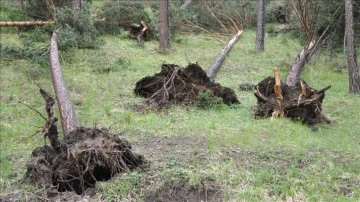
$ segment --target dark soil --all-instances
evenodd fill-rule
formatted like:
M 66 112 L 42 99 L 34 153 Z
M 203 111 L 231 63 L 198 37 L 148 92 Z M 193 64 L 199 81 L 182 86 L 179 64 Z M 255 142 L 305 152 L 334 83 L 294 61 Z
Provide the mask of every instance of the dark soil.
M 134 91 L 136 95 L 149 99 L 146 101 L 150 104 L 154 104 L 161 107 L 170 105 L 171 104 L 184 104 L 186 105 L 195 103 L 200 92 L 208 92 L 210 97 L 220 97 L 224 103 L 228 105 L 239 103 L 234 90 L 222 86 L 218 83 L 213 82 L 210 78 L 207 77 L 206 73 L 198 64 L 189 64 L 186 69 L 174 64 L 163 64 L 160 72 L 152 76 L 148 76 L 143 78 L 137 82 Z
M 207 188 L 203 187 L 199 188 L 190 186 L 187 183 L 179 181 L 181 182 L 175 182 L 171 183 L 171 182 L 166 183 L 162 188 L 153 193 L 146 194 L 144 201 L 147 202 L 179 202 L 184 201 L 189 202 L 210 201 L 208 202 L 222 201 L 221 198 L 222 198 L 221 193 L 219 190 L 212 188 Z
M 307 83 L 303 80 L 301 80 L 303 87 L 302 87 L 300 82 L 294 86 L 289 86 L 282 82 L 281 83 L 281 87 L 283 98 L 282 102 L 276 97 L 274 88 L 275 82 L 275 77 L 268 77 L 258 83 L 255 87 L 255 93 L 254 93 L 257 98 L 257 105 L 253 108 L 255 117 L 265 117 L 284 116 L 303 123 L 305 124 L 312 125 L 319 123 L 325 122 L 329 122 L 322 113 L 322 103 L 325 96 L 325 91 L 332 86 L 329 86 L 321 90 L 317 90 L 307 85 Z M 303 90 L 306 90 L 304 95 Z
M 27 171 L 25 177 L 25 181 L 29 183 L 41 186 L 46 186 L 50 189 L 55 188 L 58 192 L 70 191 L 74 191 L 78 194 L 81 194 L 89 188 L 95 187 L 96 181 L 105 181 L 110 179 L 116 174 L 140 167 L 141 168 L 147 165 L 147 162 L 143 156 L 131 152 L 131 145 L 127 140 L 119 138 L 119 134 L 113 134 L 106 129 L 88 128 L 81 127 L 71 133 L 68 137 L 60 142 L 60 148 L 56 149 L 47 145 L 37 148 L 32 152 L 32 156 L 27 165 Z

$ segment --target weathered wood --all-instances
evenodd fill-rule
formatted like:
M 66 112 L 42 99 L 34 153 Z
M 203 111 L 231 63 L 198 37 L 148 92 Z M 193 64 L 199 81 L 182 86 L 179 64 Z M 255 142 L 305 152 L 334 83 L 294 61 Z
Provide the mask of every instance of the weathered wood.
M 186 0 L 180 7 L 181 10 L 183 10 L 187 9 L 192 2 L 192 0 Z
M 232 38 L 222 50 L 214 61 L 210 67 L 207 72 L 207 76 L 212 79 L 214 79 L 216 75 L 216 74 L 220 68 L 222 63 L 225 59 L 226 56 L 230 51 L 233 46 L 238 40 L 241 35 L 242 35 L 243 31 L 244 30 L 239 30 Z
M 299 82 L 300 78 L 300 74 L 307 61 L 309 60 L 318 47 L 319 46 L 315 46 L 315 41 L 313 41 L 309 43 L 309 45 L 302 50 L 297 57 L 294 62 L 289 69 L 288 74 L 286 78 L 286 84 L 289 86 L 294 86 Z
M 0 21 L 0 27 L 15 27 L 32 26 L 42 26 L 48 24 L 55 23 L 52 21 Z
M 275 78 L 275 82 L 274 89 L 276 97 L 282 101 L 283 99 L 282 91 L 281 86 L 281 82 L 279 72 L 277 68 L 273 68 L 274 76 Z
M 57 35 L 54 31 L 51 39 L 50 50 L 50 66 L 53 84 L 60 113 L 63 131 L 65 137 L 69 135 L 69 134 L 77 129 L 77 123 L 75 114 L 66 85 L 61 69 L 59 58 L 59 55 L 57 41 Z

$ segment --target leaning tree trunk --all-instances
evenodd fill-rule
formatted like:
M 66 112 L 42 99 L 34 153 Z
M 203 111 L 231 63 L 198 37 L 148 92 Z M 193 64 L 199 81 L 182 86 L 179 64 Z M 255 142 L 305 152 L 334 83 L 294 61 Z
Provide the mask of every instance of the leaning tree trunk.
M 257 3 L 257 25 L 256 42 L 256 50 L 260 52 L 264 51 L 264 10 L 265 12 L 264 4 L 264 0 L 258 0 Z
M 286 84 L 289 86 L 294 86 L 299 82 L 300 78 L 300 74 L 307 61 L 309 60 L 314 53 L 318 47 L 316 46 L 314 41 L 311 41 L 309 45 L 302 50 L 297 57 L 294 62 L 289 69 L 288 74 L 286 78 Z
M 192 2 L 192 0 L 186 0 L 180 7 L 181 10 L 183 10 L 187 9 Z
M 351 0 L 345 0 L 345 14 L 346 22 L 345 34 L 346 40 L 347 60 L 349 72 L 349 89 L 350 93 L 360 93 L 360 78 L 359 67 L 357 63 L 355 44 L 354 35 L 355 37 L 354 27 L 353 6 L 353 1 Z
M 207 76 L 212 79 L 214 79 L 216 75 L 216 74 L 220 68 L 222 63 L 225 59 L 226 56 L 230 51 L 233 46 L 238 40 L 241 35 L 242 35 L 243 31 L 244 30 L 239 30 L 232 38 L 224 48 L 219 54 L 210 67 L 207 72 Z
M 77 129 L 77 123 L 74 111 L 66 85 L 61 69 L 59 60 L 59 56 L 57 42 L 57 34 L 54 32 L 51 39 L 50 50 L 50 66 L 53 84 L 60 113 L 63 131 L 65 137 L 69 135 L 69 134 Z

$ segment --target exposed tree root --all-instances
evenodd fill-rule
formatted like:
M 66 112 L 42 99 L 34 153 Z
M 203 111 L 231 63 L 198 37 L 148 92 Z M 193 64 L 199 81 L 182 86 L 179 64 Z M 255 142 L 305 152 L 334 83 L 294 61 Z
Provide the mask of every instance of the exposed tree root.
M 301 122 L 306 124 L 311 125 L 323 122 L 329 122 L 329 120 L 324 117 L 322 113 L 322 102 L 325 95 L 325 91 L 332 86 L 328 86 L 321 90 L 317 90 L 307 85 L 305 81 L 301 79 L 295 86 L 289 86 L 285 83 L 280 81 L 278 78 L 278 74 L 274 71 L 276 77 L 267 77 L 256 85 L 254 94 L 257 99 L 257 105 L 253 108 L 255 117 L 275 117 L 284 116 Z
M 210 96 L 214 96 L 222 98 L 223 102 L 228 105 L 236 103 L 239 103 L 234 90 L 226 87 L 223 87 L 218 83 L 213 82 L 206 74 L 198 64 L 189 64 L 186 68 L 182 68 L 177 65 L 171 64 L 163 64 L 160 72 L 152 76 L 145 77 L 138 81 L 134 90 L 135 94 L 147 98 L 147 102 L 152 105 L 155 105 L 159 107 L 163 107 L 172 104 L 190 104 L 195 103 L 196 99 L 200 92 L 209 92 Z
M 43 134 L 50 139 L 51 146 L 45 146 L 37 148 L 32 152 L 32 156 L 27 165 L 27 171 L 24 178 L 27 182 L 51 189 L 55 188 L 58 191 L 74 191 L 78 194 L 83 193 L 87 188 L 94 187 L 97 181 L 107 181 L 117 173 L 126 172 L 135 168 L 141 168 L 147 165 L 146 159 L 142 156 L 132 152 L 130 143 L 127 140 L 119 138 L 120 134 L 112 133 L 107 129 L 79 127 L 65 138 L 59 142 L 56 124 L 56 118 L 53 113 L 52 107 L 55 103 L 50 94 L 41 89 L 40 90 L 46 102 L 46 110 L 49 117 L 43 129 Z

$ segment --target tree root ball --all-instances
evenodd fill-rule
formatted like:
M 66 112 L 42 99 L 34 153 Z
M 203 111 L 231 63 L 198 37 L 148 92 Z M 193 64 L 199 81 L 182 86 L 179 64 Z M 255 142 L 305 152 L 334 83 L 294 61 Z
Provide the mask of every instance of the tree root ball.
M 320 90 L 317 90 L 307 85 L 305 81 L 301 80 L 297 85 L 293 86 L 289 86 L 281 81 L 280 87 L 282 91 L 283 100 L 279 99 L 275 92 L 275 77 L 268 77 L 256 84 L 254 94 L 257 99 L 257 105 L 253 107 L 254 113 L 255 118 L 263 117 L 267 117 L 282 116 L 290 118 L 294 120 L 299 121 L 305 124 L 312 125 L 323 122 L 329 123 L 329 120 L 325 118 L 322 112 L 322 103 L 325 96 L 325 91 L 331 87 L 331 86 L 326 87 Z
M 134 91 L 136 95 L 141 96 L 148 99 L 151 104 L 155 103 L 159 106 L 165 106 L 171 104 L 188 104 L 195 103 L 196 99 L 200 92 L 209 92 L 211 96 L 214 96 L 222 98 L 223 102 L 228 105 L 240 103 L 239 102 L 234 90 L 220 85 L 221 84 L 213 82 L 207 75 L 205 71 L 197 64 L 189 64 L 186 69 L 174 64 L 163 64 L 159 73 L 157 73 L 152 76 L 148 76 L 143 78 L 137 82 Z
M 32 152 L 32 156 L 27 164 L 27 171 L 24 178 L 26 182 L 33 183 L 42 187 L 55 188 L 60 192 L 67 191 L 74 191 L 78 194 L 82 194 L 88 188 L 94 187 L 97 181 L 104 181 L 108 180 L 118 173 L 124 172 L 136 168 L 145 168 L 148 164 L 147 160 L 141 155 L 136 154 L 131 151 L 131 145 L 127 140 L 119 138 L 119 134 L 110 133 L 107 129 L 103 129 L 79 127 L 78 129 L 61 141 L 59 148 L 54 149 L 52 146 L 45 146 L 37 148 Z

